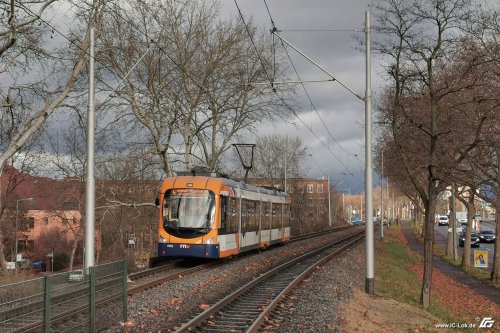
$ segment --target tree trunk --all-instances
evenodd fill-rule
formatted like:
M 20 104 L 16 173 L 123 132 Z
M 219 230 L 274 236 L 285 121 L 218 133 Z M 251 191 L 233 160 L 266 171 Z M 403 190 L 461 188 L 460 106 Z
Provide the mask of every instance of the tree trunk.
M 188 134 L 184 137 L 186 137 L 185 148 L 185 156 L 186 170 L 189 171 L 194 167 L 193 162 L 192 154 L 191 153 L 193 145 L 193 139 L 191 135 L 189 134 Z
M 72 270 L 73 268 L 74 260 L 77 249 L 77 238 L 75 234 L 75 240 L 74 238 L 73 244 L 71 250 L 69 262 L 69 270 Z
M 494 247 L 494 254 L 492 270 L 491 275 L 491 280 L 494 281 L 499 281 L 500 279 L 500 255 L 498 255 L 498 251 L 500 248 L 500 220 L 498 216 L 498 209 L 500 206 L 500 197 L 497 189 L 495 204 L 495 206 L 497 213 L 495 216 L 496 232 L 495 230 L 496 237 Z
M 454 207 L 452 198 L 454 197 L 453 194 L 450 197 L 450 216 L 448 230 L 448 234 L 446 251 L 446 255 L 452 257 L 453 257 L 454 251 L 454 242 L 455 232 L 454 234 L 456 223 L 456 216 L 455 207 Z
M 467 229 L 465 234 L 465 238 L 461 265 L 462 268 L 469 268 L 471 265 L 470 254 L 471 256 L 471 244 L 472 222 L 475 214 L 474 199 L 474 195 L 473 191 L 469 191 L 469 199 L 466 205 L 467 211 Z
M 424 309 L 428 309 L 430 305 L 431 287 L 432 280 L 433 260 L 434 227 L 436 203 L 436 193 L 435 181 L 429 180 L 429 195 L 426 201 L 424 200 L 425 211 L 424 234 L 424 269 L 420 303 Z
M 3 249 L 4 247 L 2 242 L 0 239 L 0 266 L 4 272 L 7 268 L 7 264 L 5 258 L 4 250 Z
M 4 254 L 2 238 L 0 238 L 0 267 L 4 272 L 7 268 L 7 266 L 5 258 L 5 254 Z M 2 203 L 3 198 L 2 181 L 1 182 L 3 172 L 3 168 L 5 164 L 6 163 L 2 163 L 1 165 L 0 163 L 0 219 L 3 214 Z

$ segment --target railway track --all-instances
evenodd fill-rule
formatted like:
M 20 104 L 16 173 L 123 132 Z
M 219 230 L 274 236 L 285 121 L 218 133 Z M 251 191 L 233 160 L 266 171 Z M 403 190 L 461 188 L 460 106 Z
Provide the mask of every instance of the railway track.
M 364 229 L 363 231 L 336 241 L 285 263 L 271 270 L 232 293 L 196 316 L 179 328 L 176 332 L 257 332 L 261 326 L 287 293 L 310 273 L 316 266 L 338 254 L 359 240 L 364 238 Z
M 89 281 L 65 284 L 50 297 L 50 308 L 53 313 L 50 323 L 51 329 L 58 332 L 71 331 L 81 326 L 83 331 L 88 322 L 89 286 Z M 0 311 L 0 333 L 31 332 L 43 331 L 44 326 L 43 315 L 45 306 L 42 292 L 33 297 L 26 298 L 20 303 Z M 191 267 L 178 267 L 180 260 L 174 260 L 163 265 L 149 270 L 129 275 L 128 296 L 170 280 L 206 268 L 208 264 Z M 122 297 L 123 284 L 123 275 L 119 276 L 110 276 L 96 282 L 95 288 L 98 293 L 96 300 L 96 307 L 102 309 L 111 304 L 118 298 Z
M 131 296 L 142 291 L 155 287 L 165 282 L 199 271 L 219 265 L 221 262 L 212 262 L 195 265 L 194 267 L 182 268 L 178 266 L 182 261 L 180 260 L 172 260 L 161 266 L 136 273 L 130 274 L 128 278 L 132 281 L 129 281 L 128 295 Z M 294 242 L 327 234 L 353 228 L 352 226 L 346 226 L 328 230 L 294 237 L 289 242 Z M 252 254 L 250 253 L 246 253 L 242 255 Z M 169 273 L 165 275 L 166 271 Z
M 167 281 L 174 279 L 222 264 L 220 261 L 205 262 L 201 261 L 197 262 L 190 261 L 188 265 L 184 260 L 177 259 L 168 261 L 157 267 L 136 273 L 129 274 L 127 291 L 129 296 L 157 286 Z M 51 318 L 51 328 L 65 327 L 67 322 L 81 322 L 88 313 L 88 281 L 79 283 L 71 283 L 57 291 L 51 298 L 52 310 L 58 314 Z M 0 312 L 0 332 L 32 332 L 41 330 L 43 326 L 43 312 L 44 306 L 43 297 L 41 292 L 30 299 L 24 298 L 22 303 L 6 305 Z M 346 229 L 353 228 L 349 226 L 295 237 L 289 241 L 294 242 Z M 96 284 L 97 290 L 104 290 L 108 288 L 115 288 L 117 281 L 121 277 L 111 277 Z M 96 300 L 101 308 L 117 297 L 108 297 L 103 296 Z
M 128 295 L 131 296 L 140 292 L 157 286 L 165 282 L 212 267 L 219 264 L 218 262 L 209 262 L 207 263 L 201 263 L 191 267 L 179 267 L 175 263 L 164 265 L 167 267 L 154 268 L 140 273 L 140 275 L 129 275 L 130 280 L 128 286 Z

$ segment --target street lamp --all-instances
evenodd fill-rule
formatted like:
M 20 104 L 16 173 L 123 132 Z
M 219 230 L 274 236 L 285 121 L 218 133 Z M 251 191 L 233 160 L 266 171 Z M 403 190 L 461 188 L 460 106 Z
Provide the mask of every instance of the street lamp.
M 30 197 L 31 198 L 25 198 L 16 200 L 16 217 L 15 236 L 15 268 L 17 272 L 18 252 L 18 230 L 19 210 L 19 202 L 24 201 L 30 201 L 34 199 Z

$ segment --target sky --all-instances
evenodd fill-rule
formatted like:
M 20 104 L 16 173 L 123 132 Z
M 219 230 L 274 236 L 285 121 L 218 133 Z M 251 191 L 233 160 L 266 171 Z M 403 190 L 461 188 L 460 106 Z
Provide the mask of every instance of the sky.
M 297 86 L 297 107 L 295 108 L 301 119 L 293 118 L 288 121 L 277 122 L 259 127 L 258 135 L 268 135 L 276 133 L 283 136 L 299 136 L 307 147 L 310 155 L 307 161 L 308 176 L 316 178 L 329 177 L 332 184 L 336 186 L 338 191 L 356 193 L 364 190 L 365 148 L 364 122 L 365 114 L 365 106 L 363 101 L 336 82 L 321 82 L 317 83 L 305 83 L 307 94 L 301 86 Z M 280 35 L 358 95 L 364 97 L 366 71 L 364 50 L 360 49 L 359 43 L 354 36 L 364 41 L 365 12 L 369 10 L 368 1 L 312 0 L 262 0 L 237 0 L 238 5 L 245 18 L 251 17 L 258 26 L 269 31 L 272 26 L 266 3 L 275 25 Z M 288 53 L 302 80 L 327 80 L 331 78 L 293 49 L 288 48 Z M 221 0 L 221 16 L 239 16 L 237 7 L 234 0 Z M 379 75 L 378 64 L 372 56 L 372 93 L 375 94 L 382 81 Z M 296 80 L 296 74 L 292 71 L 289 78 Z M 373 178 L 378 179 L 380 175 L 374 174 Z M 284 59 L 288 61 L 285 54 Z

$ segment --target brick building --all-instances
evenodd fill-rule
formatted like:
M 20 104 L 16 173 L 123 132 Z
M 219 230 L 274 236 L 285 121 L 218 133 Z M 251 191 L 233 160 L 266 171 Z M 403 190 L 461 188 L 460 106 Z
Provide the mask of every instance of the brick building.
M 84 254 L 82 249 L 84 232 L 80 206 L 80 201 L 82 189 L 81 182 L 76 179 L 68 178 L 57 180 L 46 177 L 38 177 L 23 173 L 10 166 L 5 166 L 0 178 L 3 212 L 0 222 L 0 236 L 3 241 L 3 251 L 7 262 L 14 262 L 16 253 L 18 254 L 18 259 L 28 259 L 32 262 L 38 261 L 47 262 L 47 267 L 51 269 L 52 259 L 51 255 L 54 256 L 54 265 L 56 269 L 65 267 L 73 249 L 76 245 L 74 255 L 80 263 Z M 100 248 L 100 237 L 96 232 L 96 248 Z

